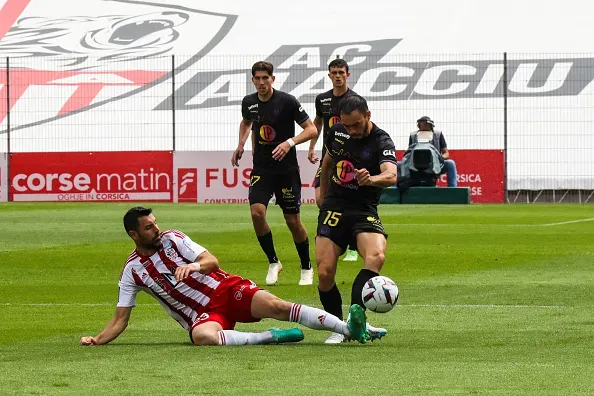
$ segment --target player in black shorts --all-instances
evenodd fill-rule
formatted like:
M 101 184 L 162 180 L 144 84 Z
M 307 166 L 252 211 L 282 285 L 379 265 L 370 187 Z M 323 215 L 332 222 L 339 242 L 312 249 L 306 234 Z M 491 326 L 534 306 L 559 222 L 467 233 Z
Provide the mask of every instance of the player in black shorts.
M 318 271 L 320 300 L 325 310 L 342 318 L 342 298 L 335 282 L 337 260 L 349 244 L 356 247 L 364 262 L 364 266 L 355 279 L 352 287 L 351 302 L 351 310 L 364 306 L 361 296 L 362 289 L 367 280 L 378 275 L 383 266 L 387 235 L 379 218 L 377 209 L 382 189 L 397 184 L 397 166 L 394 143 L 388 134 L 370 121 L 370 113 L 365 99 L 357 95 L 352 95 L 343 100 L 341 108 L 341 122 L 331 127 L 325 140 L 326 154 L 323 160 L 321 176 L 320 194 L 323 201 L 319 212 L 316 242 L 316 259 Z M 326 343 L 336 343 L 343 340 L 334 333 Z M 368 327 L 369 332 L 379 330 Z
M 272 88 L 274 80 L 272 63 L 260 61 L 252 66 L 252 81 L 258 92 L 243 97 L 242 105 L 242 120 L 240 124 L 239 144 L 232 157 L 232 165 L 236 167 L 244 152 L 244 146 L 252 130 L 253 136 L 253 169 L 250 177 L 249 200 L 252 220 L 256 235 L 263 251 L 268 256 L 269 266 L 265 284 L 272 285 L 276 283 L 282 266 L 276 255 L 271 230 L 266 220 L 267 206 L 273 194 L 282 210 L 288 227 L 292 234 L 301 263 L 301 274 L 300 285 L 311 285 L 313 281 L 313 271 L 310 260 L 308 235 L 300 217 L 301 191 L 301 182 L 295 146 L 311 139 L 316 135 L 316 130 L 308 115 L 294 96 Z M 304 129 L 299 135 L 295 136 L 295 121 Z
M 350 76 L 348 63 L 342 59 L 333 59 L 328 66 L 328 76 L 332 82 L 333 88 L 326 92 L 317 95 L 315 102 L 316 116 L 313 122 L 317 129 L 318 133 L 310 142 L 308 157 L 309 161 L 313 164 L 319 162 L 315 152 L 315 145 L 323 129 L 323 141 L 325 141 L 328 131 L 333 125 L 340 122 L 340 106 L 344 98 L 356 93 L 349 88 L 347 84 L 347 80 Z M 320 178 L 322 161 L 320 161 L 320 166 L 317 171 L 314 179 L 315 197 L 317 206 L 320 207 L 322 202 L 320 199 Z M 358 257 L 356 249 L 348 248 L 343 261 L 356 261 Z M 326 150 L 323 145 L 321 159 L 323 159 Z

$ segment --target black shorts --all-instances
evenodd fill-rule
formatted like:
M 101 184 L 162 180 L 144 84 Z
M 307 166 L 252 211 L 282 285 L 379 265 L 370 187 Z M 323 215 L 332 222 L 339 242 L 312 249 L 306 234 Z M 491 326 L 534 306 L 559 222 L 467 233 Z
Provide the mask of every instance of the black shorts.
M 267 206 L 274 193 L 277 204 L 280 206 L 284 214 L 296 214 L 300 212 L 301 198 L 301 187 L 302 189 L 300 174 L 298 169 L 289 170 L 284 173 L 271 173 L 270 171 L 253 169 L 250 175 L 249 200 L 250 205 L 257 204 L 262 204 Z
M 321 173 L 322 169 L 322 165 L 320 162 L 320 165 L 316 172 L 314 179 L 313 186 L 314 184 L 314 188 L 318 188 L 320 187 Z
M 353 250 L 357 250 L 357 234 L 362 233 L 375 233 L 382 234 L 387 239 L 388 235 L 385 231 L 377 212 L 356 210 L 351 209 L 349 210 L 335 210 L 323 208 L 319 213 L 318 221 L 317 236 L 327 237 L 335 243 L 344 252 L 348 246 Z

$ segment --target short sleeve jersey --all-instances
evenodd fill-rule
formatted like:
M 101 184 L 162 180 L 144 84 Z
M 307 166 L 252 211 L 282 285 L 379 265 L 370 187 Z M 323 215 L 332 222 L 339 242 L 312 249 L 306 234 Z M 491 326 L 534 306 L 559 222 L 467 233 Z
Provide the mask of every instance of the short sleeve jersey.
M 282 91 L 274 90 L 271 98 L 265 102 L 260 101 L 256 93 L 245 96 L 242 102 L 242 116 L 245 121 L 252 123 L 252 132 L 256 138 L 256 142 L 253 160 L 255 169 L 268 169 L 274 171 L 286 171 L 297 167 L 298 165 L 295 146 L 282 161 L 277 161 L 272 158 L 272 152 L 278 145 L 295 136 L 295 123 L 302 124 L 310 117 L 295 97 Z
M 346 208 L 376 210 L 379 203 L 382 188 L 371 186 L 359 186 L 355 176 L 355 169 L 367 169 L 371 176 L 381 174 L 380 165 L 384 162 L 390 162 L 397 164 L 394 144 L 388 133 L 373 124 L 369 135 L 361 139 L 353 139 L 347 132 L 343 125 L 339 123 L 330 128 L 325 144 L 327 152 L 335 164 L 333 170 L 327 195 L 324 205 L 328 202 L 340 209 Z

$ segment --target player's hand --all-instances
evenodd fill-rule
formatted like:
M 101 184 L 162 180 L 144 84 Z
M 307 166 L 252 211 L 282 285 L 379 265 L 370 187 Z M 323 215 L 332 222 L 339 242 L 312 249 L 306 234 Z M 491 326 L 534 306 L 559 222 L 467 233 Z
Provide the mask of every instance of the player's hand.
M 317 163 L 319 159 L 316 155 L 315 150 L 309 150 L 308 157 L 308 161 L 309 159 L 310 163 L 315 164 Z
M 244 152 L 244 151 L 243 147 L 238 147 L 234 152 L 231 160 L 232 166 L 238 167 L 239 165 L 239 160 L 241 159 Z
M 290 151 L 291 147 L 289 143 L 285 141 L 277 146 L 273 151 L 272 154 L 273 159 L 279 161 L 283 160 L 288 153 Z
M 356 179 L 357 181 L 360 186 L 368 186 L 372 185 L 373 181 L 372 182 L 372 177 L 366 169 L 360 169 L 362 170 L 355 169 L 355 173 Z
M 199 265 L 195 264 L 191 264 L 177 268 L 175 272 L 175 277 L 178 282 L 184 280 L 189 277 L 192 273 L 197 272 L 200 270 Z
M 98 345 L 98 344 L 95 338 L 91 336 L 87 336 L 85 337 L 81 337 L 80 341 L 80 345 L 83 346 L 87 346 Z

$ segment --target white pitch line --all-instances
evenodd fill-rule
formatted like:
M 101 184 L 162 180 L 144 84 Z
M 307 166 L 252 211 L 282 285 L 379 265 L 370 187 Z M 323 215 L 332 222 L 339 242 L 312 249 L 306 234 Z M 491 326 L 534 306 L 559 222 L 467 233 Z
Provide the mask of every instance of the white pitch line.
M 415 307 L 438 308 L 485 308 L 508 309 L 557 309 L 578 308 L 576 307 L 557 305 L 508 305 L 486 304 L 482 305 L 478 304 L 406 304 L 404 305 L 397 305 L 397 307 Z
M 575 307 L 560 305 L 516 305 L 480 304 L 399 304 L 395 307 L 410 308 L 432 308 L 461 309 L 465 308 L 478 309 L 557 309 L 580 308 L 588 308 L 585 306 Z M 21 307 L 88 307 L 115 306 L 115 303 L 0 303 L 0 306 Z M 159 306 L 159 304 L 152 304 L 137 304 L 137 306 Z
M 588 218 L 575 220 L 569 221 L 560 222 L 543 224 L 539 225 L 544 227 L 561 225 L 577 223 L 584 222 L 594 221 L 594 217 L 592 218 Z

